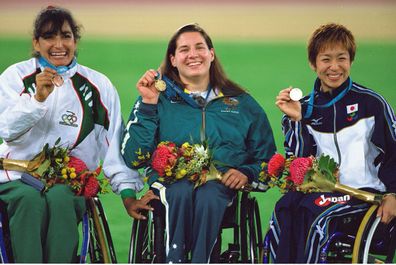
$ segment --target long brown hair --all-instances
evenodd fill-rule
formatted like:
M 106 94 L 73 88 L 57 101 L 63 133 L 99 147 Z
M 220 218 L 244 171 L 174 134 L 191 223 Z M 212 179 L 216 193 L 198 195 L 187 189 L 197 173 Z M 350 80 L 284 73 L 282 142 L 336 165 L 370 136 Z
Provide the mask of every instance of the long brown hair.
M 201 34 L 205 41 L 209 49 L 215 48 L 214 47 L 211 39 L 208 35 L 198 24 L 194 23 L 195 24 L 188 24 L 179 28 L 169 41 L 167 50 L 164 61 L 161 66 L 161 72 L 167 76 L 175 81 L 180 87 L 185 87 L 180 78 L 179 75 L 178 69 L 171 64 L 170 58 L 171 54 L 174 57 L 177 46 L 177 40 L 179 39 L 180 35 L 186 32 L 197 32 Z M 209 70 L 210 80 L 210 85 L 213 87 L 219 88 L 225 96 L 236 96 L 246 92 L 246 90 L 234 82 L 228 79 L 219 61 L 219 60 L 215 54 Z

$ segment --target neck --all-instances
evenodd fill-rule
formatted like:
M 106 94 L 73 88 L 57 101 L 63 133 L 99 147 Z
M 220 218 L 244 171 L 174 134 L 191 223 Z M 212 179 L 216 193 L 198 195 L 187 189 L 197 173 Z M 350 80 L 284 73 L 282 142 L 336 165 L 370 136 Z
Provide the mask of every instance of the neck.
M 198 78 L 194 79 L 192 78 L 185 80 L 181 77 L 183 83 L 186 84 L 186 89 L 187 89 L 191 92 L 202 92 L 207 90 L 209 85 L 209 77 L 205 78 L 206 79 Z

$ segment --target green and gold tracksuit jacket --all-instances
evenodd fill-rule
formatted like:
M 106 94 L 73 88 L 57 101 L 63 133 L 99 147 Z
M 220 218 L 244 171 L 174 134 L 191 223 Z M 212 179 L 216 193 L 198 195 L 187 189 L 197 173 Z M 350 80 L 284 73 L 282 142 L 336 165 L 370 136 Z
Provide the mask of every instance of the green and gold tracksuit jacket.
M 264 111 L 251 95 L 246 93 L 236 96 L 225 96 L 217 89 L 209 90 L 212 94 L 207 98 L 211 99 L 200 107 L 193 107 L 180 97 L 170 97 L 165 93 L 161 93 L 158 104 L 144 104 L 139 96 L 132 110 L 124 135 L 121 152 L 128 166 L 135 169 L 148 166 L 150 162 L 138 163 L 138 153 L 144 154 L 148 153 L 152 154 L 159 142 L 164 141 L 170 141 L 179 146 L 186 142 L 193 144 L 201 143 L 202 139 L 201 133 L 202 129 L 209 148 L 213 153 L 212 159 L 219 162 L 217 168 L 221 172 L 225 172 L 231 168 L 237 169 L 246 175 L 253 187 L 262 190 L 266 190 L 268 186 L 259 182 L 258 178 L 262 162 L 269 160 L 276 150 L 272 130 L 266 115 Z

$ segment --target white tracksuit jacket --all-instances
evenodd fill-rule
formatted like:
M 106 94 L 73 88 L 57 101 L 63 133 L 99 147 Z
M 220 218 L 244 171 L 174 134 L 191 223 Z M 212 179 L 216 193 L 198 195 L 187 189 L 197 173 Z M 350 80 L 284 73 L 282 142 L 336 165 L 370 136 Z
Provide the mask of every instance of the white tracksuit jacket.
M 51 147 L 60 136 L 61 144 L 71 147 L 71 155 L 82 159 L 90 170 L 95 170 L 102 160 L 104 175 L 109 178 L 113 191 L 118 194 L 122 189 L 130 188 L 137 191 L 143 189 L 143 184 L 137 172 L 132 170 L 126 166 L 120 154 L 120 142 L 123 125 L 122 117 L 120 111 L 120 101 L 116 90 L 108 78 L 102 74 L 86 67 L 78 64 L 62 75 L 64 79 L 64 84 L 54 89 L 45 102 L 40 103 L 34 99 L 35 87 L 35 76 L 42 71 L 37 59 L 32 59 L 12 65 L 0 75 L 0 137 L 4 140 L 0 147 L 0 158 L 31 160 L 43 147 L 47 142 Z M 0 170 L 0 183 L 20 179 L 21 172 Z

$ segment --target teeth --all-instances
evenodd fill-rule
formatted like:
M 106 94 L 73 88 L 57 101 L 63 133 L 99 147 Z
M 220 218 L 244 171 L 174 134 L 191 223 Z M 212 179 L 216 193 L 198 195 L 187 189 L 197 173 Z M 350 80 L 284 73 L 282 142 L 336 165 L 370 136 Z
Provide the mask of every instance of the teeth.
M 187 64 L 190 66 L 200 65 L 200 62 L 196 62 L 192 63 Z
M 65 56 L 66 54 L 66 52 L 53 52 L 49 54 L 51 54 L 51 56 Z

